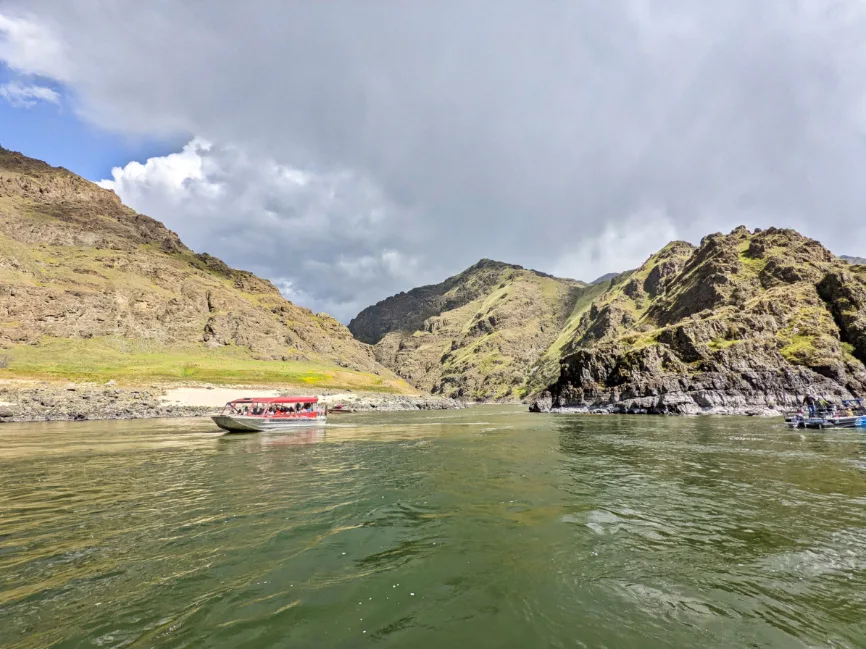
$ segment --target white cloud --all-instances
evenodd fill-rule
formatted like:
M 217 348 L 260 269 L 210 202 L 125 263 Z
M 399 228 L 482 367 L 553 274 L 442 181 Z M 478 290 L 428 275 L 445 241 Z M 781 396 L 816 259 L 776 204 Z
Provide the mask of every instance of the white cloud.
M 170 154 L 166 156 L 150 158 L 143 164 L 133 161 L 122 167 L 113 167 L 111 180 L 98 181 L 99 186 L 113 190 L 132 201 L 138 201 L 146 193 L 155 190 L 173 195 L 179 199 L 183 198 L 191 184 L 196 184 L 197 190 L 215 193 L 219 190 L 218 186 L 209 183 L 205 180 L 204 159 L 213 146 L 203 139 L 197 138 L 186 145 L 181 152 Z
M 249 269 L 273 280 L 288 298 L 315 310 L 324 310 L 346 321 L 371 302 L 401 288 L 408 274 L 417 270 L 418 261 L 394 248 L 409 244 L 407 237 L 393 236 L 395 214 L 384 197 L 364 179 L 347 172 L 312 173 L 297 170 L 271 160 L 254 159 L 239 147 L 219 147 L 197 138 L 177 153 L 128 164 L 112 170 L 112 178 L 98 184 L 114 191 L 128 204 L 144 214 L 157 215 L 193 249 L 208 251 L 241 268 Z
M 64 52 L 64 47 L 47 20 L 31 18 L 0 13 L 0 60 L 13 69 L 62 81 L 66 80 L 70 77 L 69 59 Z
M 31 84 L 25 84 L 18 81 L 12 81 L 7 83 L 0 85 L 0 97 L 14 107 L 27 108 L 35 106 L 37 103 L 42 102 L 52 103 L 58 105 L 60 104 L 60 95 L 54 90 L 48 87 Z
M 200 135 L 184 151 L 139 165 L 131 162 L 112 181 L 121 197 L 178 230 L 191 245 L 263 273 L 305 300 L 343 314 L 394 291 L 442 278 L 486 256 L 585 279 L 638 264 L 669 238 L 700 239 L 704 234 L 737 226 L 794 226 L 841 252 L 862 256 L 866 245 L 866 159 L 863 155 L 866 96 L 866 4 L 853 0 L 707 0 L 541 3 L 511 0 L 490 4 L 445 0 L 433 3 L 286 2 L 255 0 L 240 13 L 234 0 L 161 3 L 113 0 L 110 12 L 99 0 L 4 0 L 0 29 L 0 59 L 23 73 L 41 74 L 65 84 L 85 119 L 122 133 Z M 277 244 L 287 231 L 302 233 L 316 245 Z

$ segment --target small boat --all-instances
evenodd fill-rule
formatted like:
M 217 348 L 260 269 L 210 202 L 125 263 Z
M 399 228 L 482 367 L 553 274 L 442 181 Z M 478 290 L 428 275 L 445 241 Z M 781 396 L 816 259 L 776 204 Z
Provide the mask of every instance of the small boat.
M 805 412 L 802 408 L 796 412 L 787 413 L 785 417 L 786 424 L 791 428 L 823 429 L 830 428 L 866 428 L 866 404 L 864 399 L 842 400 L 841 408 L 831 404 L 818 408 L 813 406 L 809 408 L 809 412 Z
M 242 398 L 227 403 L 221 414 L 211 417 L 220 428 L 229 432 L 254 432 L 291 430 L 300 427 L 321 426 L 325 425 L 327 416 L 327 407 L 318 405 L 318 397 L 298 396 L 300 397 L 262 397 Z
M 352 408 L 348 407 L 343 404 L 337 404 L 330 408 L 329 408 L 328 412 L 332 414 L 354 413 L 356 410 Z

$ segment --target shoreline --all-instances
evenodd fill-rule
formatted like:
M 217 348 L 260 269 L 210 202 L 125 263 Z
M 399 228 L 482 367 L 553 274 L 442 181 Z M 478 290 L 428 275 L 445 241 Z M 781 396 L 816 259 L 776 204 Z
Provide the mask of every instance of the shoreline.
M 580 414 L 601 416 L 608 415 L 653 416 L 693 417 L 712 416 L 742 416 L 768 418 L 784 417 L 785 413 L 778 409 L 763 407 L 715 407 L 685 412 L 661 412 L 645 410 L 612 410 L 600 408 L 576 407 L 569 407 L 551 408 L 547 410 L 534 410 L 530 407 L 529 412 L 533 413 L 557 415 Z
M 735 391 L 713 390 L 694 390 L 690 391 L 675 391 L 624 398 L 622 393 L 610 392 L 594 394 L 592 398 L 579 398 L 567 401 L 560 397 L 554 398 L 547 390 L 529 401 L 529 411 L 537 413 L 561 413 L 656 415 L 703 416 L 717 415 L 722 416 L 783 417 L 785 413 L 796 409 L 801 406 L 808 390 L 801 394 L 790 391 L 777 391 L 741 390 Z M 842 399 L 847 395 L 837 395 Z
M 119 386 L 111 381 L 105 384 L 43 381 L 11 379 L 0 381 L 0 422 L 16 423 L 58 421 L 117 420 L 205 417 L 219 413 L 226 402 L 238 398 L 252 396 L 319 396 L 320 402 L 332 407 L 341 403 L 349 410 L 354 412 L 432 410 L 458 409 L 466 407 L 465 402 L 422 395 L 405 395 L 385 393 L 305 389 L 296 386 L 279 389 L 270 386 L 258 388 L 250 385 L 226 386 L 178 384 L 141 386 L 137 387 Z

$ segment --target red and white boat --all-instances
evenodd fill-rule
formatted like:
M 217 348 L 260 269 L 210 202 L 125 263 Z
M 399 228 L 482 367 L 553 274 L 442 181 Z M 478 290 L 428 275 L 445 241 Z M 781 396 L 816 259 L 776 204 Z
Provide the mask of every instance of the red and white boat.
M 211 417 L 220 428 L 230 432 L 255 432 L 289 430 L 304 426 L 320 426 L 326 424 L 327 406 L 319 406 L 318 397 L 295 396 L 291 397 L 262 397 L 242 398 L 227 403 L 221 414 Z

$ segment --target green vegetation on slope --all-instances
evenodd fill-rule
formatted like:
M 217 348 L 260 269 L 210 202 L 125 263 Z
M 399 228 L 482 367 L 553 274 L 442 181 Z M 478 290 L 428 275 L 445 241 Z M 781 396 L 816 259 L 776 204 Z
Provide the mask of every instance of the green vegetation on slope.
M 605 280 L 591 284 L 581 291 L 567 319 L 558 336 L 548 348 L 543 353 L 534 369 L 530 371 L 516 395 L 522 398 L 537 389 L 545 387 L 556 380 L 559 372 L 560 359 L 566 347 L 573 340 L 580 325 L 582 318 L 596 300 L 614 285 L 622 280 L 627 274 L 609 277 Z
M 521 398 L 525 392 L 526 376 L 559 333 L 586 291 L 593 293 L 604 289 L 604 285 L 588 287 L 580 282 L 557 278 L 521 267 L 483 259 L 477 264 L 440 284 L 424 287 L 395 296 L 363 311 L 349 326 L 358 335 L 374 341 L 377 359 L 419 388 L 450 396 L 460 396 L 480 400 Z
M 377 362 L 370 347 L 356 340 L 345 327 L 326 314 L 314 314 L 285 300 L 271 283 L 248 272 L 232 269 L 216 257 L 192 252 L 163 224 L 129 209 L 112 193 L 66 171 L 0 148 L 0 359 L 0 377 L 113 378 L 126 381 L 197 380 L 216 383 L 237 382 L 311 384 L 323 386 L 413 392 L 411 387 Z
M 401 382 L 365 373 L 313 363 L 296 361 L 265 361 L 252 358 L 248 349 L 232 346 L 210 349 L 203 345 L 169 346 L 146 340 L 132 340 L 119 337 L 103 337 L 90 339 L 46 338 L 35 345 L 14 346 L 0 352 L 0 378 L 61 378 L 75 380 L 104 382 L 113 379 L 124 385 L 158 382 L 192 381 L 219 384 L 238 384 L 312 386 L 320 388 L 344 388 L 381 392 L 406 392 Z
M 797 402 L 797 396 L 817 388 L 842 395 L 858 392 L 866 383 L 866 273 L 837 259 L 819 243 L 790 230 L 773 229 L 751 232 L 742 226 L 727 235 L 717 234 L 706 236 L 699 247 L 676 241 L 648 259 L 640 269 L 621 279 L 585 308 L 578 324 L 571 323 L 545 356 L 545 371 L 558 374 L 551 380 L 539 371 L 542 380 L 529 383 L 534 395 L 549 391 L 553 403 L 568 404 L 612 403 L 627 395 L 635 407 L 687 412 L 730 401 L 740 407 L 748 399 Z

